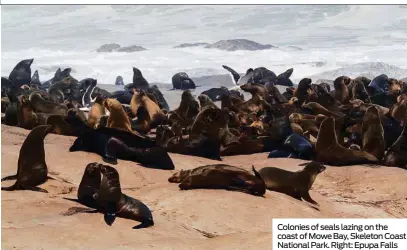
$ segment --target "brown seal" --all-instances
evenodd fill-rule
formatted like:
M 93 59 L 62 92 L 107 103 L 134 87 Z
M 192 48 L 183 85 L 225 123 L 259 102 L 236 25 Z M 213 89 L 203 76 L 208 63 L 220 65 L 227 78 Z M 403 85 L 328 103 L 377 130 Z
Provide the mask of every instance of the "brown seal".
M 298 98 L 298 102 L 300 105 L 309 100 L 313 93 L 312 84 L 311 86 L 312 80 L 309 78 L 303 78 L 299 83 L 293 94 L 294 97 Z
M 405 124 L 407 124 L 407 94 L 404 94 L 397 97 L 397 103 L 393 105 L 389 112 L 390 112 L 390 115 L 400 122 L 402 126 Z
M 384 157 L 385 151 L 384 129 L 383 128 L 382 123 L 378 109 L 373 106 L 368 108 L 364 116 L 362 126 L 362 150 L 371 154 L 375 156 L 379 161 Z
M 371 101 L 368 93 L 362 81 L 355 81 L 351 84 L 353 85 L 352 90 L 352 99 L 359 99 L 363 101 L 365 103 L 371 103 Z
M 182 127 L 186 127 L 192 125 L 193 121 L 194 123 L 195 118 L 199 112 L 200 111 L 199 104 L 192 95 L 190 91 L 191 90 L 186 90 L 182 93 L 181 98 L 181 100 L 180 104 L 178 108 L 174 110 L 169 112 L 167 116 L 170 126 L 174 122 L 178 122 Z
M 152 121 L 149 113 L 145 106 L 139 106 L 136 117 L 131 121 L 132 123 L 132 129 L 141 133 L 146 134 L 152 129 L 151 125 Z
M 88 116 L 87 123 L 89 127 L 93 128 L 99 123 L 100 117 L 106 114 L 105 106 L 103 104 L 103 99 L 101 96 L 97 96 L 95 101 L 92 106 L 88 114 Z
M 403 81 L 392 78 L 389 78 L 388 80 L 389 90 L 392 91 L 401 91 L 403 89 L 404 85 Z
M 29 97 L 29 100 L 34 108 L 34 112 L 47 113 L 63 115 L 66 115 L 68 110 L 67 106 L 63 104 L 56 103 L 49 101 L 44 100 L 40 93 L 41 92 L 32 92 Z
M 291 196 L 299 200 L 302 198 L 306 201 L 316 205 L 319 204 L 311 198 L 309 192 L 317 176 L 327 168 L 319 162 L 311 161 L 311 162 L 300 164 L 300 166 L 306 166 L 302 170 L 295 172 L 288 171 L 283 169 L 272 167 L 266 167 L 259 170 L 260 175 L 264 181 L 268 190 L 280 192 Z
M 378 159 L 374 156 L 366 152 L 362 151 L 357 151 L 346 148 L 339 144 L 338 141 L 335 129 L 335 120 L 331 117 L 324 120 L 321 124 L 319 131 L 315 148 L 316 154 L 316 160 L 326 164 L 342 166 L 343 165 L 349 165 L 362 164 L 377 163 Z
M 126 113 L 125 112 L 120 102 L 115 99 L 110 98 L 103 100 L 103 103 L 105 107 L 110 113 L 110 114 L 107 120 L 107 127 L 109 128 L 113 128 L 125 131 L 131 132 L 131 133 L 139 135 L 138 133 L 132 130 L 130 120 Z
M 317 136 L 319 130 L 316 123 L 315 116 L 311 116 L 304 114 L 304 115 L 297 113 L 292 113 L 289 117 L 291 123 L 295 123 L 301 126 L 302 130 L 305 131 L 309 131 L 313 136 Z
M 239 111 L 238 107 L 243 103 L 245 102 L 244 100 L 236 96 L 232 95 L 228 95 L 222 94 L 220 98 L 221 100 L 221 109 L 223 109 L 227 108 L 232 111 L 236 112 L 240 112 Z
M 330 117 L 340 118 L 341 116 L 340 114 L 336 113 L 333 112 L 327 109 L 318 103 L 314 102 L 309 102 L 305 104 L 303 104 L 303 107 L 309 109 L 316 115 L 322 114 L 323 115 Z
M 253 165 L 252 169 L 255 175 L 253 175 L 247 170 L 224 164 L 215 164 L 213 165 L 206 165 L 190 170 L 182 170 L 168 179 L 169 182 L 174 183 L 180 183 L 178 187 L 182 190 L 195 189 L 221 189 L 234 190 L 260 196 L 263 196 L 266 190 L 265 183 Z
M 47 191 L 36 186 L 44 183 L 47 179 L 48 170 L 45 160 L 44 139 L 49 132 L 51 131 L 52 127 L 48 125 L 42 125 L 34 128 L 30 132 L 23 143 L 19 154 L 17 174 L 10 176 L 1 179 L 1 181 L 8 180 L 12 180 L 17 179 L 16 183 L 9 187 L 3 187 L 0 189 L 9 191 L 18 190 L 29 190 L 43 192 L 47 192 Z
M 210 108 L 219 109 L 216 105 L 209 97 L 210 96 L 208 96 L 204 94 L 200 94 L 198 97 L 198 99 L 200 103 L 201 109 L 206 108 Z
M 75 135 L 74 131 L 70 124 L 68 124 L 65 120 L 66 116 L 56 115 L 50 115 L 46 120 L 46 124 L 52 126 L 52 130 L 51 133 L 58 134 L 58 135 L 73 136 Z
M 133 229 L 148 227 L 154 225 L 153 217 L 151 211 L 145 204 L 138 200 L 128 196 L 122 193 L 118 171 L 114 168 L 109 166 L 100 164 L 100 170 L 102 174 L 102 179 L 100 187 L 97 193 L 93 196 L 101 208 L 105 215 L 105 221 L 108 225 L 112 225 L 116 217 L 119 217 L 134 220 L 141 222 L 140 225 L 133 227 Z
M 22 96 L 17 104 L 18 112 L 17 116 L 18 122 L 18 126 L 23 128 L 31 130 L 32 129 L 36 126 L 38 125 L 38 118 L 36 114 L 34 113 L 33 108 L 30 101 L 28 97 L 24 96 Z
M 134 92 L 130 105 L 131 111 L 135 117 L 137 114 L 139 107 L 143 107 L 147 110 L 149 117 L 149 125 L 151 128 L 155 128 L 166 120 L 166 116 L 162 111 L 157 103 L 151 100 L 151 99 L 148 95 L 144 90 L 134 90 Z
M 384 158 L 384 165 L 389 166 L 394 166 L 402 168 L 407 169 L 407 153 L 406 155 L 407 149 L 407 125 L 404 125 L 404 127 L 401 134 L 398 138 L 388 150 Z
M 334 96 L 339 102 L 343 104 L 347 104 L 349 102 L 350 98 L 349 90 L 348 89 L 347 85 L 351 83 L 351 79 L 349 77 L 345 76 L 341 76 L 335 79 L 333 84 L 335 89 L 334 94 Z

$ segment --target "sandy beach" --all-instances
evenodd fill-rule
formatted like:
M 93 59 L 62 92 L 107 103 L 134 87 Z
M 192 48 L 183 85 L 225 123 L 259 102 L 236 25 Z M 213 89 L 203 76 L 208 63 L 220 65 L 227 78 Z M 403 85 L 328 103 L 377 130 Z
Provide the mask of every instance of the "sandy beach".
M 180 191 L 177 185 L 166 181 L 172 174 L 181 169 L 189 169 L 216 162 L 203 158 L 170 154 L 177 170 L 169 171 L 145 168 L 134 162 L 119 160 L 116 166 L 119 172 L 123 192 L 144 202 L 152 211 L 155 223 L 153 227 L 137 230 L 131 229 L 139 222 L 118 218 L 112 226 L 107 226 L 103 220 L 103 215 L 99 213 L 68 216 L 60 215 L 70 207 L 82 205 L 62 198 L 76 198 L 77 191 L 85 166 L 91 162 L 103 162 L 100 156 L 92 153 L 67 151 L 76 137 L 48 134 L 45 140 L 46 160 L 50 176 L 68 181 L 74 184 L 51 179 L 39 187 L 49 190 L 49 194 L 29 191 L 2 191 L 2 249 L 271 249 L 272 241 L 272 218 L 407 218 L 407 171 L 399 168 L 362 166 L 330 167 L 317 178 L 310 192 L 312 198 L 319 203 L 319 211 L 304 202 L 276 192 L 267 191 L 264 198 L 237 192 L 222 190 L 198 190 Z M 29 130 L 2 125 L 2 177 L 16 173 L 19 150 Z M 250 170 L 252 164 L 258 169 L 267 166 L 273 166 L 295 171 L 303 168 L 297 165 L 304 161 L 292 159 L 267 159 L 267 153 L 224 157 L 222 162 Z M 10 186 L 14 181 L 4 181 L 1 186 Z

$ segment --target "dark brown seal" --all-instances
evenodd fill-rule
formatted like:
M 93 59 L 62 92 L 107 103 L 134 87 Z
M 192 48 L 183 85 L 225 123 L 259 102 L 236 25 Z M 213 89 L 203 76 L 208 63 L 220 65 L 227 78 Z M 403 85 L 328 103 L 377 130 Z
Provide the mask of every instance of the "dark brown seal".
M 181 101 L 180 104 L 178 108 L 174 110 L 169 112 L 167 116 L 168 118 L 169 123 L 171 126 L 174 122 L 178 122 L 182 127 L 186 127 L 192 125 L 193 121 L 194 123 L 195 118 L 199 112 L 200 111 L 199 104 L 192 95 L 190 91 L 191 90 L 186 90 L 182 93 L 181 97 Z
M 383 128 L 382 123 L 378 109 L 373 106 L 368 108 L 364 116 L 362 126 L 362 150 L 371 154 L 375 156 L 379 161 L 384 157 L 385 151 L 384 129 Z
M 393 166 L 402 168 L 407 169 L 407 125 L 405 125 L 400 136 L 399 137 L 388 150 L 384 158 L 384 165 L 389 166 Z
M 182 170 L 168 179 L 169 182 L 174 183 L 180 183 L 179 186 L 181 190 L 196 189 L 221 189 L 234 190 L 260 196 L 263 196 L 266 190 L 264 182 L 253 166 L 252 169 L 255 175 L 252 175 L 249 171 L 229 165 L 223 164 L 216 164 L 203 166 L 190 170 Z
M 134 220 L 141 222 L 141 224 L 133 228 L 135 229 L 147 227 L 154 225 L 153 218 L 151 211 L 145 204 L 138 200 L 128 196 L 122 193 L 119 178 L 119 174 L 115 168 L 105 165 L 100 165 L 100 170 L 102 174 L 102 181 L 98 192 L 94 196 L 95 199 L 101 207 L 105 215 L 105 221 L 108 225 L 112 225 L 116 216 L 119 217 Z
M 333 84 L 335 89 L 334 93 L 334 97 L 341 103 L 343 104 L 347 104 L 349 102 L 350 98 L 349 90 L 347 86 L 347 85 L 351 83 L 352 80 L 349 77 L 345 76 L 340 76 L 334 80 L 334 84 Z
M 76 135 L 73 129 L 70 124 L 68 124 L 65 120 L 66 116 L 56 115 L 50 115 L 46 120 L 46 124 L 52 126 L 52 133 L 60 135 L 71 136 L 72 136 Z
M 357 151 L 346 148 L 339 144 L 338 141 L 335 129 L 335 122 L 333 118 L 329 117 L 324 120 L 321 124 L 319 131 L 315 148 L 316 154 L 316 160 L 326 164 L 342 166 L 343 165 L 366 164 L 373 163 L 377 163 L 378 159 L 374 156 L 366 152 L 362 151 Z
M 46 113 L 56 114 L 65 115 L 67 114 L 68 109 L 66 105 L 44 100 L 40 93 L 41 92 L 32 92 L 29 97 L 29 101 L 30 101 L 33 107 L 35 112 Z
M 209 97 L 210 96 L 208 96 L 204 94 L 200 94 L 198 97 L 198 99 L 200 103 L 201 109 L 206 108 L 210 108 L 219 109 L 216 105 Z
M 27 129 L 31 130 L 32 129 L 36 126 L 38 125 L 38 118 L 36 114 L 34 113 L 33 108 L 30 101 L 29 101 L 28 97 L 24 96 L 22 96 L 17 104 L 18 112 L 17 116 L 18 120 L 18 126 Z
M 317 175 L 324 171 L 326 167 L 320 163 L 313 161 L 306 163 L 300 164 L 300 166 L 306 166 L 302 170 L 295 172 L 288 171 L 283 169 L 272 167 L 266 167 L 259 170 L 260 175 L 264 181 L 268 190 L 280 192 L 291 196 L 299 200 L 302 198 L 306 201 L 316 205 L 319 204 L 311 198 L 309 192 L 313 184 L 316 179 Z
M 43 192 L 47 192 L 47 191 L 36 186 L 44 183 L 47 179 L 48 169 L 45 160 L 44 139 L 49 132 L 51 131 L 52 127 L 47 125 L 42 125 L 36 127 L 29 133 L 24 142 L 21 148 L 18 161 L 18 165 L 17 174 L 3 178 L 0 181 L 17 179 L 16 183 L 9 187 L 3 188 L 0 189 L 10 191 L 17 190 L 29 190 Z

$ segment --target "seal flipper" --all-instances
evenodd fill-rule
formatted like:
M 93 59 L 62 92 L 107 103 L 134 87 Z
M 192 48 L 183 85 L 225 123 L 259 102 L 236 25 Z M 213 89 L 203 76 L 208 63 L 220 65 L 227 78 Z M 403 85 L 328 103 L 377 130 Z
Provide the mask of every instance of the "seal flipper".
M 241 77 L 240 76 L 236 71 L 229 67 L 225 65 L 222 65 L 223 68 L 230 72 L 233 78 L 235 84 L 237 85 L 238 82 Z
M 65 212 L 61 213 L 61 215 L 66 216 L 70 216 L 74 215 L 78 213 L 96 213 L 100 211 L 96 209 L 87 208 L 83 207 L 71 207 Z
M 135 226 L 131 229 L 137 229 L 146 228 L 154 225 L 154 224 L 153 220 L 147 220 L 149 221 L 144 221 L 140 224 L 136 226 Z
M 107 205 L 106 210 L 104 214 L 104 219 L 107 225 L 111 226 L 115 220 L 116 218 L 116 203 L 114 202 L 109 202 Z
M 24 190 L 29 190 L 39 192 L 48 193 L 48 191 L 44 189 L 37 187 L 31 187 Z
M 1 190 L 8 191 L 12 191 L 17 190 L 16 185 L 16 184 L 11 185 L 13 186 L 7 187 L 1 187 Z
M 10 180 L 14 180 L 17 179 L 17 174 L 15 175 L 13 175 L 5 177 L 1 179 L 1 182 Z

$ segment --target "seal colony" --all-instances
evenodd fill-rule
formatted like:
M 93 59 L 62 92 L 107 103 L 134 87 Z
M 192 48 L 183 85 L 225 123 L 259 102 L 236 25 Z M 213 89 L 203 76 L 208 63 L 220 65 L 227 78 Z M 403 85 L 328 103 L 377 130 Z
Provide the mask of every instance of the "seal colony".
M 122 193 L 119 178 L 120 160 L 131 161 L 143 166 L 165 171 L 177 169 L 168 152 L 207 158 L 218 161 L 217 163 L 171 173 L 167 182 L 179 184 L 180 193 L 193 189 L 222 189 L 237 191 L 267 198 L 266 189 L 287 194 L 296 199 L 302 199 L 314 205 L 319 203 L 310 197 L 309 191 L 319 174 L 331 166 L 343 166 L 358 164 L 407 168 L 407 96 L 407 86 L 405 82 L 382 75 L 370 80 L 363 76 L 352 79 L 346 76 L 339 76 L 333 80 L 333 87 L 326 83 L 314 84 L 310 78 L 304 78 L 296 85 L 289 79 L 294 69 L 289 69 L 277 76 L 274 72 L 264 67 L 251 68 L 242 76 L 228 66 L 222 65 L 232 75 L 238 89 L 230 90 L 224 87 L 205 90 L 196 99 L 189 89 L 197 87 L 184 72 L 177 73 L 173 80 L 174 88 L 184 89 L 179 106 L 171 111 L 158 86 L 150 86 L 140 69 L 133 67 L 133 83 L 124 85 L 122 77 L 117 78 L 117 86 L 123 86 L 123 90 L 111 93 L 98 87 L 96 79 L 87 78 L 79 81 L 70 75 L 71 69 L 58 69 L 53 78 L 41 84 L 38 70 L 31 78 L 31 68 L 34 58 L 19 62 L 8 78 L 2 78 L 2 123 L 31 130 L 21 148 L 16 175 L 5 177 L 2 181 L 17 179 L 15 184 L 2 190 L 26 190 L 45 191 L 38 187 L 48 179 L 45 158 L 44 138 L 49 133 L 76 137 L 68 151 L 85 151 L 100 155 L 102 161 L 115 167 L 94 162 L 87 165 L 79 187 L 76 201 L 88 207 L 70 208 L 64 215 L 71 215 L 82 212 L 103 212 L 106 224 L 112 225 L 117 216 L 138 221 L 140 225 L 134 228 L 150 227 L 154 225 L 152 212 L 147 205 Z M 295 158 L 307 161 L 303 170 L 296 172 L 291 172 L 270 166 L 258 170 L 253 166 L 251 172 L 238 167 L 220 163 L 224 156 L 259 153 L 268 152 L 270 158 Z M 248 92 L 252 96 L 246 100 L 238 91 Z M 281 93 L 275 85 L 286 86 L 286 91 Z

